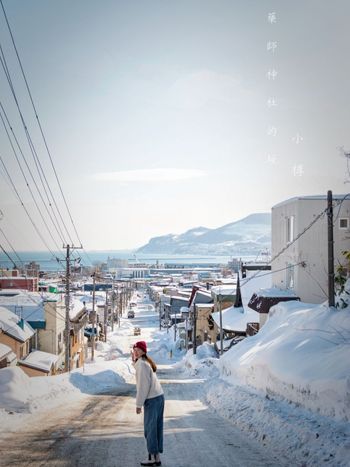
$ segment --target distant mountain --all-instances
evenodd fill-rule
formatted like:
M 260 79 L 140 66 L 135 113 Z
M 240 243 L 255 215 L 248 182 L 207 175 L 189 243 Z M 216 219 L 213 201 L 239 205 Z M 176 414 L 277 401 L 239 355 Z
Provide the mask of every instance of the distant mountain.
M 271 213 L 254 213 L 240 220 L 223 226 L 216 229 L 211 229 L 204 227 L 199 227 L 191 229 L 182 234 L 178 235 L 169 234 L 162 236 L 151 238 L 149 242 L 137 250 L 137 253 L 166 254 L 194 254 L 217 255 L 254 255 L 258 254 L 265 249 L 270 249 L 271 241 Z

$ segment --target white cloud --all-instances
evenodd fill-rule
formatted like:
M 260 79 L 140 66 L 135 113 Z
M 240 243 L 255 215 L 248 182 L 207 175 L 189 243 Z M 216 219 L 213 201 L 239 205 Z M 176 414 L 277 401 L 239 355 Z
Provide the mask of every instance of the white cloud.
M 186 180 L 196 178 L 203 177 L 207 174 L 203 170 L 195 169 L 158 168 L 154 169 L 148 169 L 132 170 L 112 172 L 98 173 L 93 177 L 99 181 L 135 182 L 153 182 L 176 181 Z

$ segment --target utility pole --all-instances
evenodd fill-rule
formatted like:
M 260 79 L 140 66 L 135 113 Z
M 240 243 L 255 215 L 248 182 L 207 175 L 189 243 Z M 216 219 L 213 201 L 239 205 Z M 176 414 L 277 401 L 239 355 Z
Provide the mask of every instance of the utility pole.
M 115 308 L 116 294 L 115 290 L 114 281 L 113 282 L 113 288 L 111 296 L 111 302 L 112 326 L 112 333 L 114 330 L 114 322 Z
M 195 356 L 197 349 L 197 342 L 196 338 L 197 324 L 197 316 L 196 305 L 194 302 L 193 307 L 194 307 L 193 310 L 193 353 Z
M 92 332 L 91 337 L 92 341 L 92 345 L 91 360 L 94 361 L 95 345 L 95 324 L 96 320 L 95 303 L 95 287 L 96 273 L 94 272 L 92 276 L 93 276 L 93 287 L 92 314 Z
M 76 249 L 82 249 L 82 246 L 78 247 L 70 246 L 68 243 L 65 247 L 63 244 L 63 248 L 66 248 L 66 266 L 65 289 L 65 345 L 66 349 L 65 354 L 65 367 L 66 371 L 70 372 L 70 260 L 71 262 L 70 256 L 71 250 Z
M 223 355 L 223 331 L 222 316 L 222 312 L 221 295 L 221 289 L 219 289 L 219 308 L 220 326 L 220 355 Z
M 327 194 L 327 207 L 328 229 L 328 297 L 329 307 L 335 307 L 335 299 L 334 276 L 334 251 L 333 228 L 333 203 L 332 192 L 330 189 Z
M 107 326 L 108 308 L 108 289 L 106 289 L 106 298 L 104 310 L 104 341 L 107 342 Z

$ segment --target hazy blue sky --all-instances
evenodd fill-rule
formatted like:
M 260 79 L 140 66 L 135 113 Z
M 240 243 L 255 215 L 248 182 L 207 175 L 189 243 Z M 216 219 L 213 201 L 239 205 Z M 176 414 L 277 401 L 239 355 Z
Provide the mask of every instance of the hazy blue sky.
M 181 232 L 196 226 L 216 227 L 239 219 L 251 213 L 269 211 L 274 204 L 295 195 L 325 194 L 329 188 L 336 193 L 346 193 L 350 186 L 344 184 L 346 164 L 337 147 L 343 146 L 350 151 L 350 75 L 349 0 L 278 1 L 250 0 L 172 0 L 125 1 L 105 0 L 3 0 L 33 96 L 64 191 L 80 236 L 86 249 L 119 249 L 141 246 L 152 236 Z M 0 226 L 18 250 L 44 247 L 8 184 L 0 164 L 0 209 L 3 214 Z M 0 38 L 21 107 L 39 157 L 66 219 L 69 224 L 23 83 L 1 9 L 0 11 Z M 0 153 L 23 199 L 43 234 L 47 235 L 36 212 L 0 121 Z M 34 170 L 34 164 L 4 72 L 0 67 L 0 98 L 27 158 Z M 7 245 L 0 232 L 1 244 Z

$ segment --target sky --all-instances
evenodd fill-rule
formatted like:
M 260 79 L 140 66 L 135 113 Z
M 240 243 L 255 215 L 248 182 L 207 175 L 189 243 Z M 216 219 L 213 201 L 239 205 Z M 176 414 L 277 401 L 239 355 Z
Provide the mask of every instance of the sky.
M 348 87 L 350 80 L 348 19 L 350 4 L 347 0 L 272 1 L 268 0 L 150 0 L 146 1 L 88 0 L 62 1 L 32 0 L 2 0 L 55 169 L 70 212 L 66 208 L 35 117 L 1 8 L 0 13 L 0 41 L 23 122 L 4 72 L 0 65 L 0 97 L 5 125 L 0 122 L 0 238 L 0 244 L 9 249 L 8 240 L 16 251 L 54 249 L 67 243 L 82 244 L 87 250 L 136 248 L 146 243 L 151 237 L 182 232 L 197 226 L 215 228 L 257 212 L 269 212 L 272 206 L 286 199 L 300 195 L 326 194 L 329 189 L 338 194 L 348 192 L 346 159 L 340 148 L 350 152 L 350 95 Z M 11 147 L 5 128 L 16 150 Z M 16 147 L 15 135 L 23 154 Z

